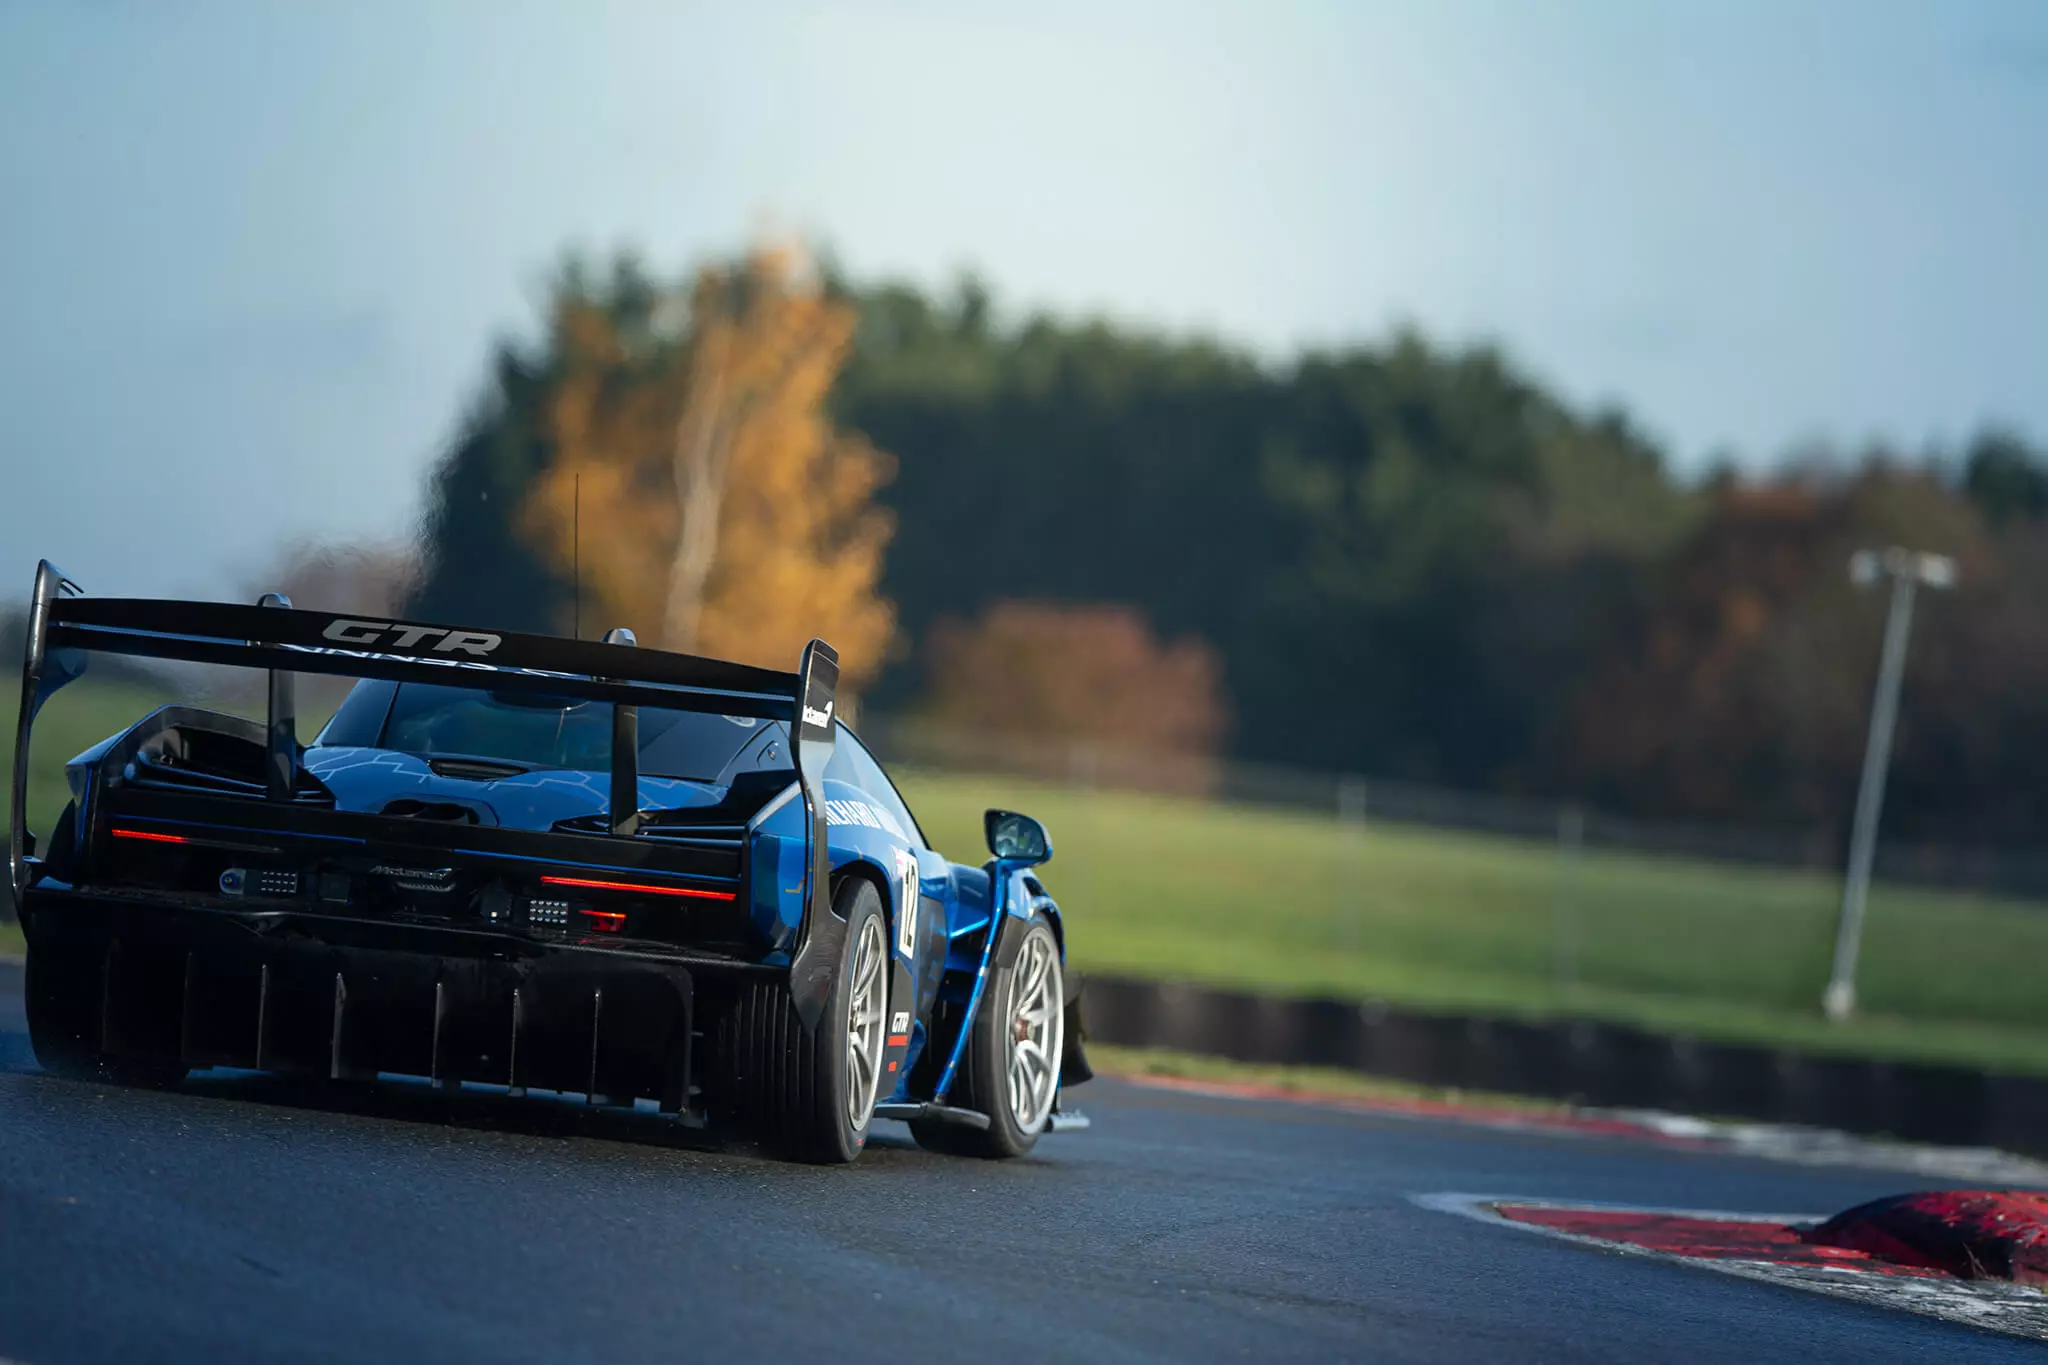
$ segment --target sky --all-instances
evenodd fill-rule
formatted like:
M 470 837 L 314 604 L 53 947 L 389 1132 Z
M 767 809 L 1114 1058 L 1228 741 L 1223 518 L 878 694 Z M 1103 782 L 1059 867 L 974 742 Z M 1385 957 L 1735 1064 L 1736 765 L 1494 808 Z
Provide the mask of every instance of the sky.
M 1613 0 L 1274 3 L 796 4 L 245 3 L 0 0 L 0 576 L 48 556 L 97 593 L 244 595 L 290 541 L 396 540 L 418 524 L 427 475 L 480 392 L 494 341 L 530 333 L 543 286 L 564 252 L 634 247 L 663 269 L 734 250 L 763 232 L 810 237 L 859 277 L 898 275 L 935 287 L 973 269 L 1011 310 L 1044 308 L 1229 339 L 1279 364 L 1300 347 L 1374 341 L 1405 322 L 1448 341 L 1493 340 L 1576 403 L 1621 403 L 1691 471 L 1724 452 L 1756 467 L 1812 440 L 1955 444 L 1988 421 L 2048 440 L 2048 5 L 2031 0 L 1738 0 L 1682 5 Z

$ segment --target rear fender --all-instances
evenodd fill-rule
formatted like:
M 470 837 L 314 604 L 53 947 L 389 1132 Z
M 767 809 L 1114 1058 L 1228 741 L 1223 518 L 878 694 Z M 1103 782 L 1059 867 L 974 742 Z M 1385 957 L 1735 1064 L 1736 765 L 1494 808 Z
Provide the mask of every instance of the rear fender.
M 882 904 L 889 951 L 889 1005 L 884 1038 L 883 1073 L 884 1098 L 899 1088 L 913 1064 L 929 1026 L 930 1001 L 924 998 L 919 977 L 920 959 L 944 955 L 944 935 L 932 936 L 928 916 L 943 922 L 943 903 L 923 895 L 919 860 L 914 852 L 880 829 L 857 825 L 834 825 L 834 885 L 855 877 L 875 887 Z M 847 801 L 831 802 L 833 809 L 846 810 Z M 936 996 L 936 975 L 929 995 Z
M 1027 922 L 1041 915 L 1049 922 L 1064 966 L 1065 959 L 1064 929 L 1059 907 L 1036 877 L 1027 871 L 1012 872 L 1012 881 L 1005 901 L 1006 911 L 1003 919 Z M 1001 969 L 1012 966 L 1021 947 L 1024 924 L 1005 925 L 999 929 L 1000 936 L 996 948 L 995 965 Z
M 791 731 L 806 826 L 803 928 L 791 966 L 790 992 L 797 1015 L 807 1030 L 817 1027 L 836 978 L 847 926 L 832 905 L 827 826 L 823 782 L 837 736 L 836 693 L 839 670 L 837 653 L 823 641 L 814 639 L 805 648 L 801 659 Z
M 182 705 L 166 705 L 148 714 L 129 727 L 80 753 L 67 764 L 66 774 L 75 809 L 74 847 L 78 858 L 89 860 L 96 854 L 99 794 L 133 778 L 137 764 L 149 765 L 167 780 L 201 794 L 224 795 L 254 799 L 263 794 L 266 735 L 263 725 L 240 717 Z

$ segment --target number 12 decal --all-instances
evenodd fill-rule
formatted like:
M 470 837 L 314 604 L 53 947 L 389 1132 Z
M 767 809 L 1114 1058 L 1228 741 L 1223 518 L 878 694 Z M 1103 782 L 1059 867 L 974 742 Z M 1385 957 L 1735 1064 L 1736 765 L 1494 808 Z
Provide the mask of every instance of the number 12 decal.
M 896 940 L 897 952 L 906 959 L 914 959 L 920 895 L 918 864 L 915 854 L 909 850 L 899 848 L 895 854 L 901 887 Z

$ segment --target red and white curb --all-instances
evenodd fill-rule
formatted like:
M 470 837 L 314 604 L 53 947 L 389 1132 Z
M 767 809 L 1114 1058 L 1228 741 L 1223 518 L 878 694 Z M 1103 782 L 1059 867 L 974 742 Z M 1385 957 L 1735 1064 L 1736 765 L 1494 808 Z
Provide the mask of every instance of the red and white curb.
M 1898 1171 L 1943 1180 L 1998 1185 L 2048 1185 L 2048 1163 L 1989 1147 L 1949 1147 L 1862 1136 L 1828 1129 L 1783 1124 L 1705 1119 L 1656 1111 L 1616 1109 L 1589 1112 L 1640 1125 L 1667 1140 L 1700 1144 L 1729 1153 L 1791 1163 Z
M 1219 1098 L 1285 1103 L 1402 1119 L 1444 1121 L 1498 1131 L 1570 1138 L 1602 1138 L 1648 1142 L 1674 1148 L 1802 1164 L 1896 1171 L 1936 1180 L 2015 1186 L 2048 1186 L 2048 1163 L 1989 1148 L 1955 1148 L 1863 1137 L 1837 1131 L 1791 1125 L 1712 1120 L 1655 1111 L 1615 1109 L 1525 1109 L 1452 1100 L 1360 1096 L 1308 1091 L 1275 1085 L 1122 1073 L 1115 1078 L 1137 1086 Z
M 2002 1281 L 1956 1278 L 1932 1267 L 1894 1263 L 1852 1247 L 1813 1244 L 1801 1235 L 1825 1222 L 1825 1215 L 1735 1212 L 1552 1202 L 1501 1195 L 1437 1193 L 1410 1196 L 1421 1207 L 1606 1251 L 1685 1265 L 2034 1340 L 2048 1341 L 2048 1296 L 2034 1288 Z

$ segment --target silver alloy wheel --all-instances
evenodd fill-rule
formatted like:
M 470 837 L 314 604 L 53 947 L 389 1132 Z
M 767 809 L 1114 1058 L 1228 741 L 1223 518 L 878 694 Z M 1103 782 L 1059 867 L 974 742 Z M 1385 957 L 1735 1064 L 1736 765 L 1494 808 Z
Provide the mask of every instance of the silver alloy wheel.
M 1063 1052 L 1063 987 L 1061 966 L 1051 933 L 1036 925 L 1026 938 L 1011 976 L 1011 1019 L 1007 1073 L 1011 1115 L 1021 1132 L 1034 1135 L 1045 1125 L 1055 1100 Z
M 876 1101 L 882 1061 L 888 985 L 888 955 L 880 916 L 870 916 L 862 926 L 851 969 L 852 984 L 849 991 L 846 1070 L 848 1122 L 858 1132 L 869 1122 Z

